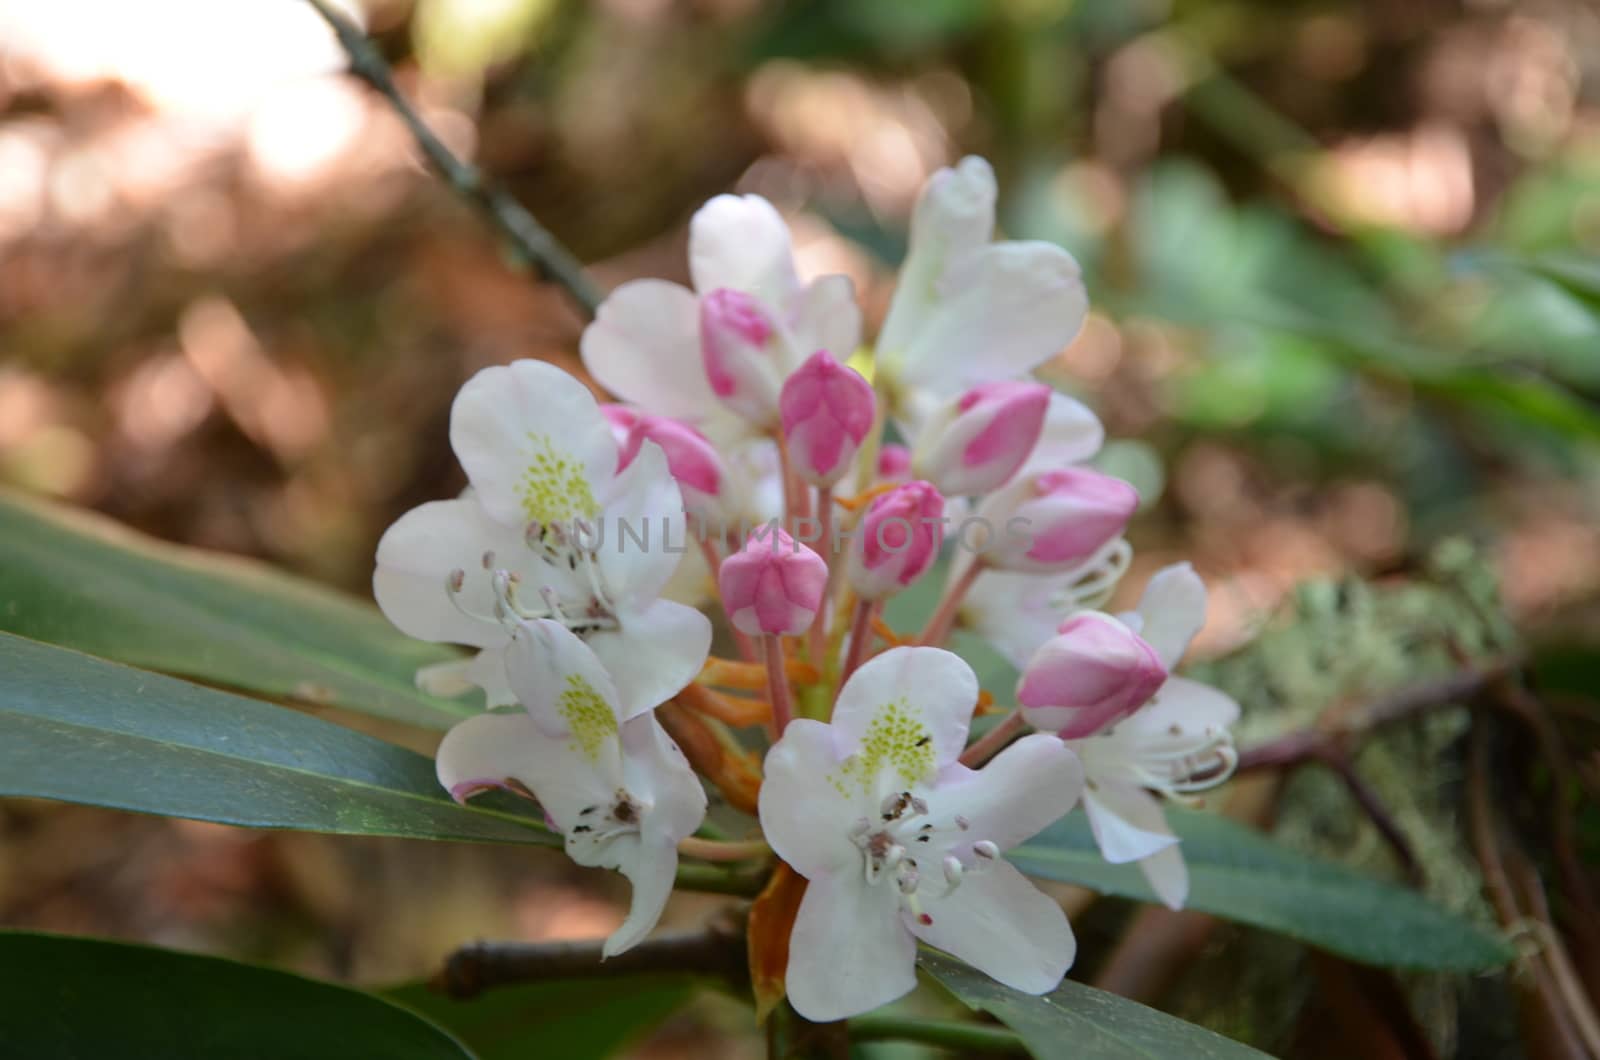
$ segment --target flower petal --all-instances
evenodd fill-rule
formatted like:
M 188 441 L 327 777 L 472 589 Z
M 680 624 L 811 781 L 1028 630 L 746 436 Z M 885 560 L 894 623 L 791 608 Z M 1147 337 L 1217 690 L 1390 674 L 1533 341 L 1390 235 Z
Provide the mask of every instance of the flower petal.
M 820 875 L 809 882 L 792 932 L 786 979 L 789 1001 L 800 1015 L 814 1022 L 829 1022 L 870 1011 L 911 991 L 916 986 L 914 937 L 902 924 L 898 910 L 898 891 L 892 886 L 868 886 L 859 872 Z
M 589 390 L 572 376 L 548 363 L 525 360 L 481 370 L 460 389 L 451 410 L 450 441 L 474 488 L 476 497 L 493 519 L 521 528 L 531 521 L 552 523 L 599 516 L 598 498 L 605 494 L 618 463 L 618 448 L 611 429 Z
M 521 534 L 491 519 L 473 499 L 428 502 L 406 513 L 385 532 L 378 545 L 373 588 L 378 605 L 399 629 L 416 638 L 484 647 L 503 644 L 508 638 L 503 628 L 493 620 L 494 598 L 491 580 L 483 573 L 481 560 L 486 551 L 518 560 L 526 553 Z M 447 583 L 455 570 L 466 571 L 457 600 L 454 604 Z M 490 619 L 485 621 L 467 616 L 462 608 Z
M 810 719 L 796 719 L 789 724 L 780 740 L 766 753 L 764 777 L 759 796 L 759 813 L 762 830 L 773 849 L 801 875 L 812 878 L 861 867 L 861 853 L 847 837 L 858 819 L 872 809 L 862 800 L 852 799 L 827 779 L 836 774 L 843 759 L 832 726 Z
M 588 645 L 613 680 L 621 720 L 632 718 L 665 702 L 688 684 L 699 673 L 709 654 L 713 632 L 709 619 L 697 609 L 662 599 L 636 609 L 619 612 L 620 629 L 589 634 Z
M 773 307 L 786 306 L 800 288 L 794 267 L 789 228 L 780 213 L 766 199 L 755 195 L 719 195 L 707 202 L 691 219 L 689 243 L 690 270 L 696 292 L 703 296 L 721 288 L 749 293 Z
M 988 642 L 1019 670 L 1025 667 L 1039 647 L 1052 638 L 1066 611 L 1051 599 L 1076 578 L 1075 572 L 1064 575 L 1041 575 L 988 569 L 973 582 L 962 604 L 961 617 L 965 625 Z M 959 574 L 967 554 L 962 552 L 951 568 L 952 579 Z
M 704 821 L 708 805 L 705 790 L 682 751 L 651 713 L 623 723 L 621 734 L 624 756 L 624 773 L 628 788 L 649 801 L 641 822 L 641 833 L 675 843 L 694 833 Z
M 491 708 L 516 704 L 517 699 L 508 679 L 506 664 L 506 649 L 510 643 L 509 636 L 505 644 L 481 650 L 468 664 L 467 676 L 485 692 L 486 707 Z
M 620 771 L 619 725 L 622 720 L 616 688 L 605 667 L 592 649 L 565 627 L 552 620 L 538 619 L 519 622 L 505 655 L 509 683 L 524 708 L 542 731 L 552 738 L 567 738 L 596 765 L 608 764 Z
M 1189 884 L 1188 875 L 1180 844 L 1175 844 L 1137 862 L 1140 868 L 1159 899 L 1172 910 L 1180 910 L 1186 901 Z
M 831 722 L 851 751 L 863 757 L 863 782 L 874 783 L 880 770 L 891 769 L 903 785 L 917 783 L 958 758 L 964 747 L 978 692 L 978 682 L 969 665 L 954 653 L 932 647 L 901 647 L 888 650 L 862 665 L 841 688 Z
M 1029 371 L 1064 348 L 1079 331 L 1087 312 L 1087 297 L 1076 261 L 1062 248 L 1044 242 L 1010 242 L 993 244 L 956 262 L 940 282 L 940 297 L 924 325 L 908 343 L 898 381 L 945 397 L 985 381 L 1014 378 Z
M 612 602 L 622 606 L 654 599 L 672 575 L 681 557 L 690 547 L 681 490 L 670 473 L 664 450 L 654 441 L 644 441 L 635 459 L 614 481 L 596 532 L 600 537 L 597 560 L 604 583 Z
M 1207 593 L 1203 582 L 1188 562 L 1164 567 L 1151 577 L 1141 597 L 1137 610 L 1143 621 L 1141 636 L 1156 650 L 1164 665 L 1170 670 L 1180 661 L 1190 642 L 1205 622 Z
M 1159 803 L 1153 796 L 1141 789 L 1125 783 L 1101 781 L 1091 785 L 1084 792 L 1084 805 L 1103 858 L 1114 864 L 1140 860 L 1179 842 L 1167 825 Z
M 1194 742 L 1197 736 L 1231 727 L 1239 718 L 1240 708 L 1236 700 L 1212 686 L 1188 678 L 1170 677 L 1147 705 L 1120 723 L 1113 737 L 1148 743 Z
M 632 893 L 629 913 L 622 924 L 608 937 L 602 947 L 602 960 L 626 951 L 644 939 L 657 924 L 673 891 L 678 862 L 677 841 L 653 840 L 641 842 L 631 849 L 632 856 L 617 866 L 618 870 L 631 881 Z
M 1104 440 L 1104 428 L 1093 412 L 1081 402 L 1065 394 L 1053 392 L 1047 409 L 1043 431 L 1021 472 L 1059 467 L 1087 460 L 1099 451 Z
M 595 319 L 584 331 L 581 343 L 582 360 L 593 377 L 612 393 L 655 414 L 696 421 L 719 406 L 703 368 L 700 345 L 698 301 L 693 292 L 680 285 L 661 280 L 647 279 L 628 282 L 615 289 L 600 306 Z
M 906 915 L 905 924 L 924 941 L 959 958 L 1003 984 L 1028 994 L 1044 994 L 1056 988 L 1075 958 L 1076 944 L 1068 919 L 1057 902 L 1042 892 L 1008 861 L 1000 860 L 982 872 L 965 874 L 958 887 L 944 896 L 923 901 L 924 919 Z
M 861 315 L 852 280 L 845 275 L 825 275 L 814 280 L 802 290 L 789 311 L 789 327 L 798 364 L 819 350 L 825 350 L 840 362 L 846 361 L 861 343 Z
M 980 770 L 972 770 L 956 762 L 942 771 L 936 790 L 940 809 L 966 817 L 972 837 L 990 840 L 1004 850 L 1030 838 L 1069 812 L 1083 790 L 1083 767 L 1075 754 L 1055 736 L 1041 733 L 1027 736 L 1010 745 Z
M 914 337 L 924 329 L 940 297 L 939 284 L 953 261 L 979 251 L 992 238 L 997 191 L 994 173 L 987 160 L 969 155 L 953 168 L 942 169 L 931 176 L 922 189 L 913 214 L 908 250 L 878 341 L 878 350 L 892 365 L 905 352 Z
M 436 773 L 442 786 L 459 802 L 490 788 L 505 787 L 511 779 L 534 793 L 554 824 L 564 832 L 576 822 L 581 809 L 612 796 L 619 774 L 604 775 L 570 748 L 568 739 L 547 736 L 524 711 L 479 714 L 456 724 L 445 735 L 436 754 Z

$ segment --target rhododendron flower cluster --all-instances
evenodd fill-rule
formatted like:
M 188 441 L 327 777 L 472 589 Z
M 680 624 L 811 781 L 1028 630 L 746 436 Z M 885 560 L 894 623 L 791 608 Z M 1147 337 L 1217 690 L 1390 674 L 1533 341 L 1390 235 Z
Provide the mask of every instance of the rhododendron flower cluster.
M 632 910 L 604 949 L 619 954 L 651 931 L 670 897 L 681 858 L 787 865 L 806 887 L 784 930 L 787 996 L 800 1015 L 823 1022 L 866 1011 L 912 990 L 918 942 L 946 951 L 1014 989 L 1039 994 L 1055 988 L 1073 960 L 1074 937 L 1060 906 L 1009 863 L 1006 854 L 1082 804 L 1105 858 L 1140 863 L 1160 899 L 1177 908 L 1187 893 L 1183 862 L 1157 797 L 1185 798 L 1229 776 L 1236 705 L 1221 693 L 1172 673 L 1204 618 L 1205 589 L 1187 564 L 1157 572 L 1133 613 L 1100 612 L 1131 563 L 1124 532 L 1140 501 L 1133 487 L 1090 466 L 1104 435 L 1092 412 L 1030 374 L 1074 339 L 1088 307 L 1076 262 L 1051 243 L 993 241 L 995 184 L 987 162 L 971 157 L 927 182 L 912 218 L 909 252 L 885 321 L 866 357 L 852 284 L 843 275 L 801 279 L 781 214 L 760 197 L 717 197 L 696 214 L 689 230 L 692 289 L 653 279 L 623 284 L 606 300 L 581 341 L 584 366 L 619 402 L 601 406 L 579 380 L 549 365 L 524 361 L 479 372 L 456 397 L 449 436 L 471 488 L 405 514 L 381 540 L 373 588 L 384 612 L 412 636 L 464 645 L 476 654 L 418 675 L 425 688 L 445 695 L 481 688 L 487 711 L 456 725 L 438 749 L 438 779 L 457 800 L 497 787 L 533 797 L 575 862 L 618 870 L 633 884 Z M 944 645 L 957 627 L 986 640 L 1021 671 L 1015 687 L 981 694 L 971 667 Z M 944 588 L 919 630 L 888 627 L 884 602 L 930 579 Z M 711 800 L 753 814 L 744 837 L 704 827 Z M 978 713 L 1001 714 L 975 742 L 968 731 Z M 691 603 L 666 598 L 669 584 L 697 586 Z

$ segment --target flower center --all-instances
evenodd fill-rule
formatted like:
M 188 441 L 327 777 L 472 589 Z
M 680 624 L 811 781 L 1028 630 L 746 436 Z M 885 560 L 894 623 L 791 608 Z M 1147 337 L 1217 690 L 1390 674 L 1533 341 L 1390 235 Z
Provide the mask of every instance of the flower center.
M 1176 722 L 1156 738 L 1141 741 L 1127 751 L 1122 766 L 1134 783 L 1181 802 L 1187 796 L 1213 788 L 1230 778 L 1239 762 L 1231 734 L 1226 728 L 1209 726 L 1193 731 Z M 1114 728 L 1091 739 L 1117 738 Z
M 505 626 L 520 620 L 545 619 L 557 621 L 579 636 L 620 628 L 615 609 L 603 584 L 597 557 L 602 542 L 588 519 L 575 519 L 571 524 L 530 522 L 523 538 L 535 561 L 531 576 L 499 564 L 500 558 L 492 551 L 483 553 L 481 567 L 490 582 L 494 599 L 494 614 L 485 614 L 472 610 L 462 598 L 469 574 L 463 569 L 453 570 L 447 580 L 447 592 L 458 611 L 478 620 Z M 526 599 L 528 583 L 536 580 L 540 607 Z M 525 562 L 520 565 L 525 572 L 529 565 Z
M 1133 549 L 1124 539 L 1119 538 L 1085 565 L 1071 582 L 1056 589 L 1048 599 L 1048 606 L 1063 617 L 1075 611 L 1098 609 L 1108 600 L 1130 565 Z
M 924 925 L 932 925 L 933 917 L 922 908 L 922 897 L 943 898 L 956 891 L 966 873 L 986 871 L 1001 855 L 996 843 L 972 836 L 969 819 L 959 814 L 948 817 L 931 811 L 928 802 L 910 791 L 899 791 L 885 798 L 876 819 L 862 817 L 849 834 L 853 843 L 862 851 L 865 879 L 869 886 L 880 886 L 891 880 L 899 893 L 899 905 Z

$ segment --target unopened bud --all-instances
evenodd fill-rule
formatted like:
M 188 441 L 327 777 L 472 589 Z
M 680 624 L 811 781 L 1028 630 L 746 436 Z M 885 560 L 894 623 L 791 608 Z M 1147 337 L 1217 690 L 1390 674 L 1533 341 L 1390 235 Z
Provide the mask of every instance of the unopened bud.
M 1121 535 L 1138 504 L 1138 494 L 1130 484 L 1087 468 L 1075 466 L 1024 475 L 986 498 L 976 514 L 999 531 L 982 557 L 987 565 L 999 569 L 1034 572 L 1065 571 L 1093 557 L 1099 550 Z
M 862 599 L 879 600 L 905 588 L 925 572 L 938 556 L 943 536 L 944 498 L 930 483 L 915 481 L 895 488 L 877 498 L 871 503 L 856 530 L 851 544 L 846 571 L 850 584 Z
M 1000 487 L 1021 468 L 1041 436 L 1052 390 L 1043 383 L 1011 381 L 980 384 L 944 404 L 927 420 L 919 434 L 913 454 L 913 474 L 929 480 L 948 496 L 967 496 L 987 493 Z
M 703 434 L 688 424 L 665 417 L 635 414 L 632 423 L 620 445 L 619 472 L 633 462 L 646 440 L 660 445 L 666 458 L 669 472 L 679 485 L 686 511 L 695 516 L 704 517 L 716 514 L 726 478 L 726 471 L 720 454 Z
M 771 315 L 759 300 L 746 293 L 722 287 L 702 297 L 700 304 L 700 336 L 704 368 L 713 392 L 732 410 L 759 427 L 770 427 L 776 421 L 779 393 L 783 382 L 782 341 Z
M 781 421 L 793 468 L 805 481 L 818 486 L 832 486 L 845 474 L 853 457 L 872 428 L 875 416 L 875 399 L 871 385 L 856 371 L 838 362 L 828 351 L 817 351 L 783 383 L 779 401 Z
M 1022 673 L 1016 693 L 1026 721 L 1039 729 L 1056 732 L 1064 739 L 1079 739 L 1099 732 L 1139 709 L 1160 689 L 1168 675 L 1154 648 L 1116 618 L 1097 612 L 1083 612 L 1063 622 L 1057 635 L 1040 647 Z
M 751 533 L 743 548 L 722 562 L 718 577 L 722 603 L 734 627 L 747 634 L 798 635 L 810 626 L 822 602 L 828 574 L 826 565 L 819 555 L 777 527 L 766 526 Z

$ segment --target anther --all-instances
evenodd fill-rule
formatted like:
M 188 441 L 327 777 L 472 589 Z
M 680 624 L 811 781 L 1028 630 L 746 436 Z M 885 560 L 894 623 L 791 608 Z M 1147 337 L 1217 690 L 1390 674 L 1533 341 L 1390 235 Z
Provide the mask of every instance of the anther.
M 988 862 L 994 862 L 999 856 L 999 848 L 993 841 L 983 840 L 973 843 L 973 852 L 976 857 Z
M 960 884 L 964 872 L 964 868 L 960 860 L 953 855 L 947 855 L 943 860 L 942 865 L 944 877 L 952 892 Z

